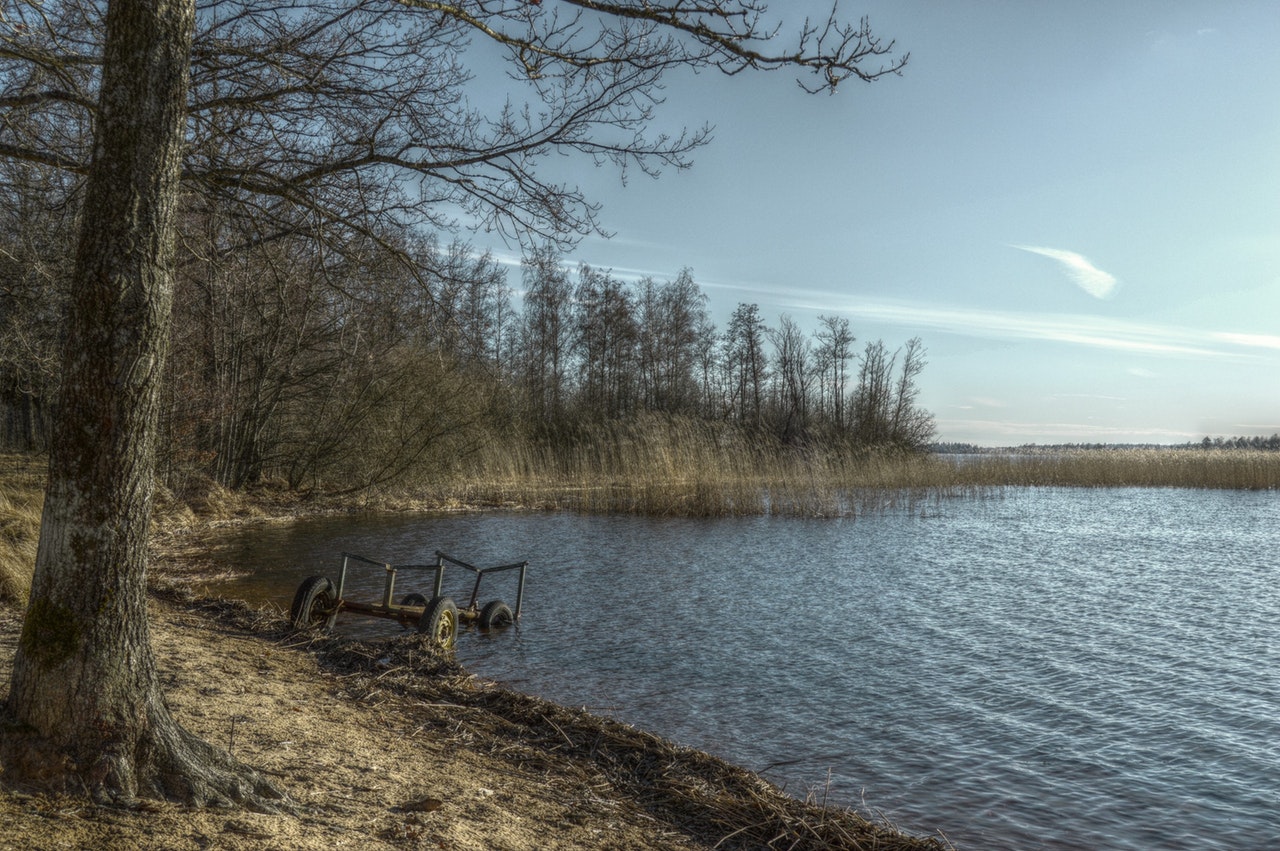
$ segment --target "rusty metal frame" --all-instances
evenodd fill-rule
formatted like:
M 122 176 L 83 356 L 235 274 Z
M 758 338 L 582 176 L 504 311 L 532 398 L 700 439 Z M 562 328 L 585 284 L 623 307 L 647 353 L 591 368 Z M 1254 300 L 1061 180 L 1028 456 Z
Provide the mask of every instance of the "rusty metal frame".
M 421 615 L 424 607 L 399 605 L 393 602 L 397 572 L 409 570 L 433 571 L 432 598 L 442 594 L 444 571 L 447 563 L 473 572 L 476 576 L 468 606 L 459 609 L 459 620 L 473 621 L 479 618 L 477 603 L 482 578 L 489 574 L 515 570 L 519 572 L 513 620 L 520 620 L 528 565 L 528 561 L 484 568 L 477 567 L 440 551 L 436 551 L 436 562 L 432 564 L 409 564 L 395 565 L 344 551 L 336 589 L 336 612 L 345 610 L 355 613 L 392 619 L 408 624 Z M 380 604 L 371 604 L 348 600 L 344 596 L 348 567 L 353 561 L 383 568 L 386 577 Z

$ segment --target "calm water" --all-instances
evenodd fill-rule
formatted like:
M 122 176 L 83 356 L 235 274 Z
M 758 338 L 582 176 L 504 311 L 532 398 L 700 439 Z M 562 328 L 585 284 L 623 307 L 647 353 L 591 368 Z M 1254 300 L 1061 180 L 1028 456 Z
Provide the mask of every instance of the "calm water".
M 943 833 L 961 849 L 1280 849 L 1280 598 L 1275 567 L 1280 548 L 1280 495 L 1260 493 L 1127 489 L 1123 490 L 1015 490 L 995 499 L 946 502 L 922 515 L 894 514 L 844 521 L 768 518 L 685 520 L 504 514 L 319 521 L 248 530 L 228 538 L 221 557 L 256 571 L 227 591 L 287 606 L 298 581 L 314 572 L 336 575 L 342 549 L 401 563 L 429 560 L 437 548 L 484 566 L 530 559 L 523 623 L 502 635 L 462 635 L 458 655 L 473 671 L 557 701 L 607 713 L 754 768 L 799 795 L 829 782 L 828 800 L 876 813 L 916 834 Z M 383 578 L 369 571 L 350 597 L 376 599 Z M 396 631 L 394 623 L 348 618 L 337 628 Z M 513 601 L 512 583 L 496 577 L 492 594 Z

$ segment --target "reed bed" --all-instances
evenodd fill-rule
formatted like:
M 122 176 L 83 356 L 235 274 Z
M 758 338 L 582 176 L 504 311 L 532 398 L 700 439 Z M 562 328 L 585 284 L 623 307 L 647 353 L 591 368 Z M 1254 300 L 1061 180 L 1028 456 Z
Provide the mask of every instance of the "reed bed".
M 951 456 L 842 447 L 791 447 L 712 424 L 656 420 L 601 426 L 566 445 L 494 444 L 477 456 L 442 488 L 462 503 L 654 515 L 706 517 L 744 515 L 852 517 L 893 508 L 921 510 L 948 498 L 992 496 L 1007 487 L 1175 487 L 1262 490 L 1280 487 L 1280 453 L 1256 450 L 1150 449 L 1102 449 Z
M 824 448 L 783 446 L 773 440 L 716 425 L 654 419 L 602 425 L 571 442 L 554 445 L 514 442 L 490 445 L 457 472 L 444 489 L 462 503 L 669 516 L 703 517 L 770 514 L 788 516 L 848 516 L 938 497 L 945 475 L 950 466 L 924 455 L 843 451 Z
M 1280 487 L 1280 452 L 1245 449 L 1151 448 L 1075 450 L 1059 452 L 1005 453 L 961 457 L 967 459 L 956 463 L 956 474 L 972 487 L 1031 486 L 1084 487 L 1170 487 L 1245 490 L 1272 490 Z
M 509 437 L 491 441 L 445 475 L 432 475 L 393 494 L 363 494 L 343 499 L 343 506 L 372 508 L 485 506 L 687 517 L 748 516 L 855 517 L 888 510 L 927 511 L 946 499 L 991 497 L 1010 487 L 1168 487 L 1250 490 L 1280 489 L 1280 452 L 1250 449 L 1142 448 L 999 452 L 954 456 L 834 446 L 785 446 L 772 439 L 716 424 L 649 417 L 634 421 L 603 424 L 550 444 Z M 32 456 L 0 453 L 0 598 L 25 603 L 35 556 L 44 478 L 43 460 Z M 231 494 L 211 484 L 206 495 L 183 502 L 161 492 L 155 528 L 187 527 L 200 518 L 289 514 L 298 497 L 275 489 L 253 494 Z M 327 503 L 313 500 L 316 511 Z

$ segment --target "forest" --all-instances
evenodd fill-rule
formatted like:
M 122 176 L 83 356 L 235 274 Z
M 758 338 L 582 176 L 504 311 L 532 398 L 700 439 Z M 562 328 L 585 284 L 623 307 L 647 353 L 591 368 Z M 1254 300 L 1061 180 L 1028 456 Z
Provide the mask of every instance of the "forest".
M 330 253 L 303 236 L 255 244 L 230 218 L 194 201 L 184 217 L 162 421 L 160 472 L 169 487 L 182 492 L 207 480 L 235 490 L 273 479 L 295 490 L 334 492 L 455 475 L 481 447 L 489 456 L 522 446 L 579 451 L 604 425 L 647 418 L 766 442 L 781 453 L 795 447 L 924 449 L 934 434 L 933 419 L 916 401 L 926 353 L 918 338 L 894 350 L 878 339 L 859 345 L 847 318 L 825 315 L 812 335 L 786 314 L 767 324 L 756 304 L 739 304 L 722 330 L 710 320 L 706 296 L 687 268 L 671 279 L 624 282 L 605 269 L 572 264 L 551 244 L 528 253 L 515 277 L 490 254 L 457 240 L 443 244 L 433 236 L 378 234 L 381 245 L 349 245 Z M 57 389 L 70 227 L 76 214 L 26 170 L 9 163 L 0 247 L 0 399 L 6 448 L 39 451 L 46 445 Z
M 642 20 L 626 5 L 560 14 L 528 3 L 481 9 L 484 21 L 458 9 L 409 11 L 366 0 L 343 7 L 214 0 L 196 9 L 174 246 L 172 311 L 160 422 L 158 473 L 175 492 L 209 482 L 233 489 L 274 481 L 301 492 L 340 492 L 457 473 L 476 450 L 576 448 L 601 425 L 650 419 L 790 447 L 922 447 L 932 437 L 932 418 L 917 405 L 917 379 L 926 362 L 923 345 L 857 341 L 846 317 L 824 317 L 815 333 L 744 303 L 717 329 L 691 271 L 635 282 L 571 262 L 572 247 L 587 233 L 602 233 L 598 206 L 575 186 L 551 182 L 538 169 L 549 152 L 648 175 L 685 167 L 710 138 L 710 128 L 655 128 L 655 92 L 662 74 L 674 65 L 728 71 L 788 67 L 819 76 L 802 88 L 829 91 L 848 76 L 868 81 L 897 72 L 907 60 L 862 23 L 805 22 L 797 54 L 760 52 L 764 24 L 749 16 L 720 34 L 721 3 L 690 10 L 690 20 Z M 93 139 L 103 7 L 72 0 L 54 5 L 18 4 L 0 75 L 0 447 L 43 450 L 55 418 L 67 302 Z M 516 271 L 459 234 L 486 233 L 491 245 L 518 246 L 524 261 Z M 585 35 L 616 13 L 619 22 L 601 42 Z

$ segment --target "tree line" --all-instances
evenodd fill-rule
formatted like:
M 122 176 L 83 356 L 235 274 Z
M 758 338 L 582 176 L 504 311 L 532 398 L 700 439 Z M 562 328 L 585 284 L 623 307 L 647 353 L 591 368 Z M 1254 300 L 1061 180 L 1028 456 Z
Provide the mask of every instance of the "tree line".
M 621 282 L 607 270 L 567 267 L 563 253 L 583 234 L 597 230 L 597 207 L 573 187 L 550 184 L 537 175 L 539 152 L 573 153 L 650 173 L 683 166 L 708 137 L 706 130 L 644 135 L 653 118 L 647 94 L 671 63 L 728 68 L 806 65 L 795 56 L 775 61 L 740 40 L 755 28 L 697 45 L 715 30 L 696 29 L 694 42 L 647 39 L 640 24 L 623 24 L 604 67 L 592 56 L 601 48 L 567 20 L 529 8 L 492 14 L 522 72 L 503 84 L 544 105 L 537 114 L 504 107 L 489 115 L 473 105 L 476 73 L 462 64 L 476 20 L 408 14 L 392 27 L 385 7 L 373 0 L 335 9 L 217 0 L 198 7 L 194 28 L 173 265 L 173 312 L 160 415 L 159 469 L 171 488 L 206 479 L 236 489 L 270 477 L 297 489 L 365 487 L 449 463 L 480 443 L 516 435 L 555 442 L 583 424 L 653 412 L 748 427 L 794 444 L 817 440 L 912 447 L 927 444 L 933 420 L 915 404 L 924 348 L 915 339 L 896 352 L 877 342 L 858 350 L 846 319 L 824 316 L 819 333 L 808 337 L 788 316 L 767 327 L 756 305 L 740 305 L 722 331 L 708 320 L 705 298 L 687 271 L 669 281 Z M 92 141 L 102 6 L 75 0 L 58 5 L 56 19 L 35 9 L 7 43 L 0 142 L 0 445 L 34 450 L 48 446 L 58 397 L 67 302 Z M 800 37 L 834 36 L 840 68 L 823 64 L 824 88 L 849 75 L 870 79 L 896 72 L 905 58 L 865 71 L 860 65 L 891 54 L 866 28 L 833 20 Z M 518 283 L 489 255 L 439 238 L 462 217 L 525 246 Z M 694 21 L 733 5 L 716 3 L 690 16 Z
M 757 304 L 739 304 L 722 330 L 711 321 L 707 297 L 687 268 L 670 280 L 622 281 L 610 271 L 570 262 L 549 243 L 526 254 L 513 287 L 507 267 L 464 242 L 405 237 L 394 252 L 348 245 L 342 253 L 325 252 L 308 239 L 283 238 L 228 250 L 230 224 L 206 207 L 183 216 L 168 369 L 161 416 L 161 469 L 171 487 L 206 479 L 234 489 L 275 478 L 296 489 L 356 490 L 447 465 L 482 443 L 512 437 L 553 443 L 568 440 L 584 426 L 649 413 L 703 420 L 774 437 L 785 445 L 816 443 L 923 449 L 934 435 L 932 416 L 918 405 L 918 378 L 927 361 L 918 337 L 893 350 L 879 339 L 859 345 L 847 317 L 822 316 L 811 335 L 786 314 L 767 325 Z M 6 446 L 25 449 L 44 448 L 58 387 L 61 304 L 66 298 L 65 246 L 59 243 L 52 213 L 25 215 L 40 200 L 19 196 L 10 182 L 11 203 L 0 214 L 0 312 L 6 325 L 0 357 L 0 393 Z
M 339 480 L 326 465 L 345 462 L 367 479 L 473 434 L 503 375 L 474 382 L 454 350 L 414 343 L 424 326 L 408 324 L 418 300 L 432 292 L 412 235 L 467 224 L 512 236 L 527 248 L 548 240 L 563 248 L 596 228 L 597 207 L 579 188 L 542 178 L 538 165 L 551 153 L 648 173 L 685 166 L 710 133 L 655 127 L 666 71 L 794 69 L 807 91 L 832 91 L 844 79 L 869 81 L 900 72 L 908 57 L 835 10 L 787 29 L 754 0 L 695 0 L 672 5 L 622 0 L 559 0 L 555 3 L 354 0 L 329 5 L 264 0 L 15 0 L 0 17 L 0 187 L 32 214 L 5 221 L 5 331 L 17 335 L 5 393 L 27 401 L 10 419 L 32 439 L 49 434 L 48 480 L 28 610 L 16 649 L 0 749 L 6 783 L 86 793 L 98 802 L 132 807 L 139 795 L 270 809 L 285 795 L 265 777 L 183 729 L 164 702 L 147 628 L 147 542 L 157 470 L 172 480 L 187 468 L 235 480 L 283 471 L 292 483 Z M 68 307 L 61 318 L 49 308 L 61 286 Z M 429 256 L 450 282 L 447 250 Z

